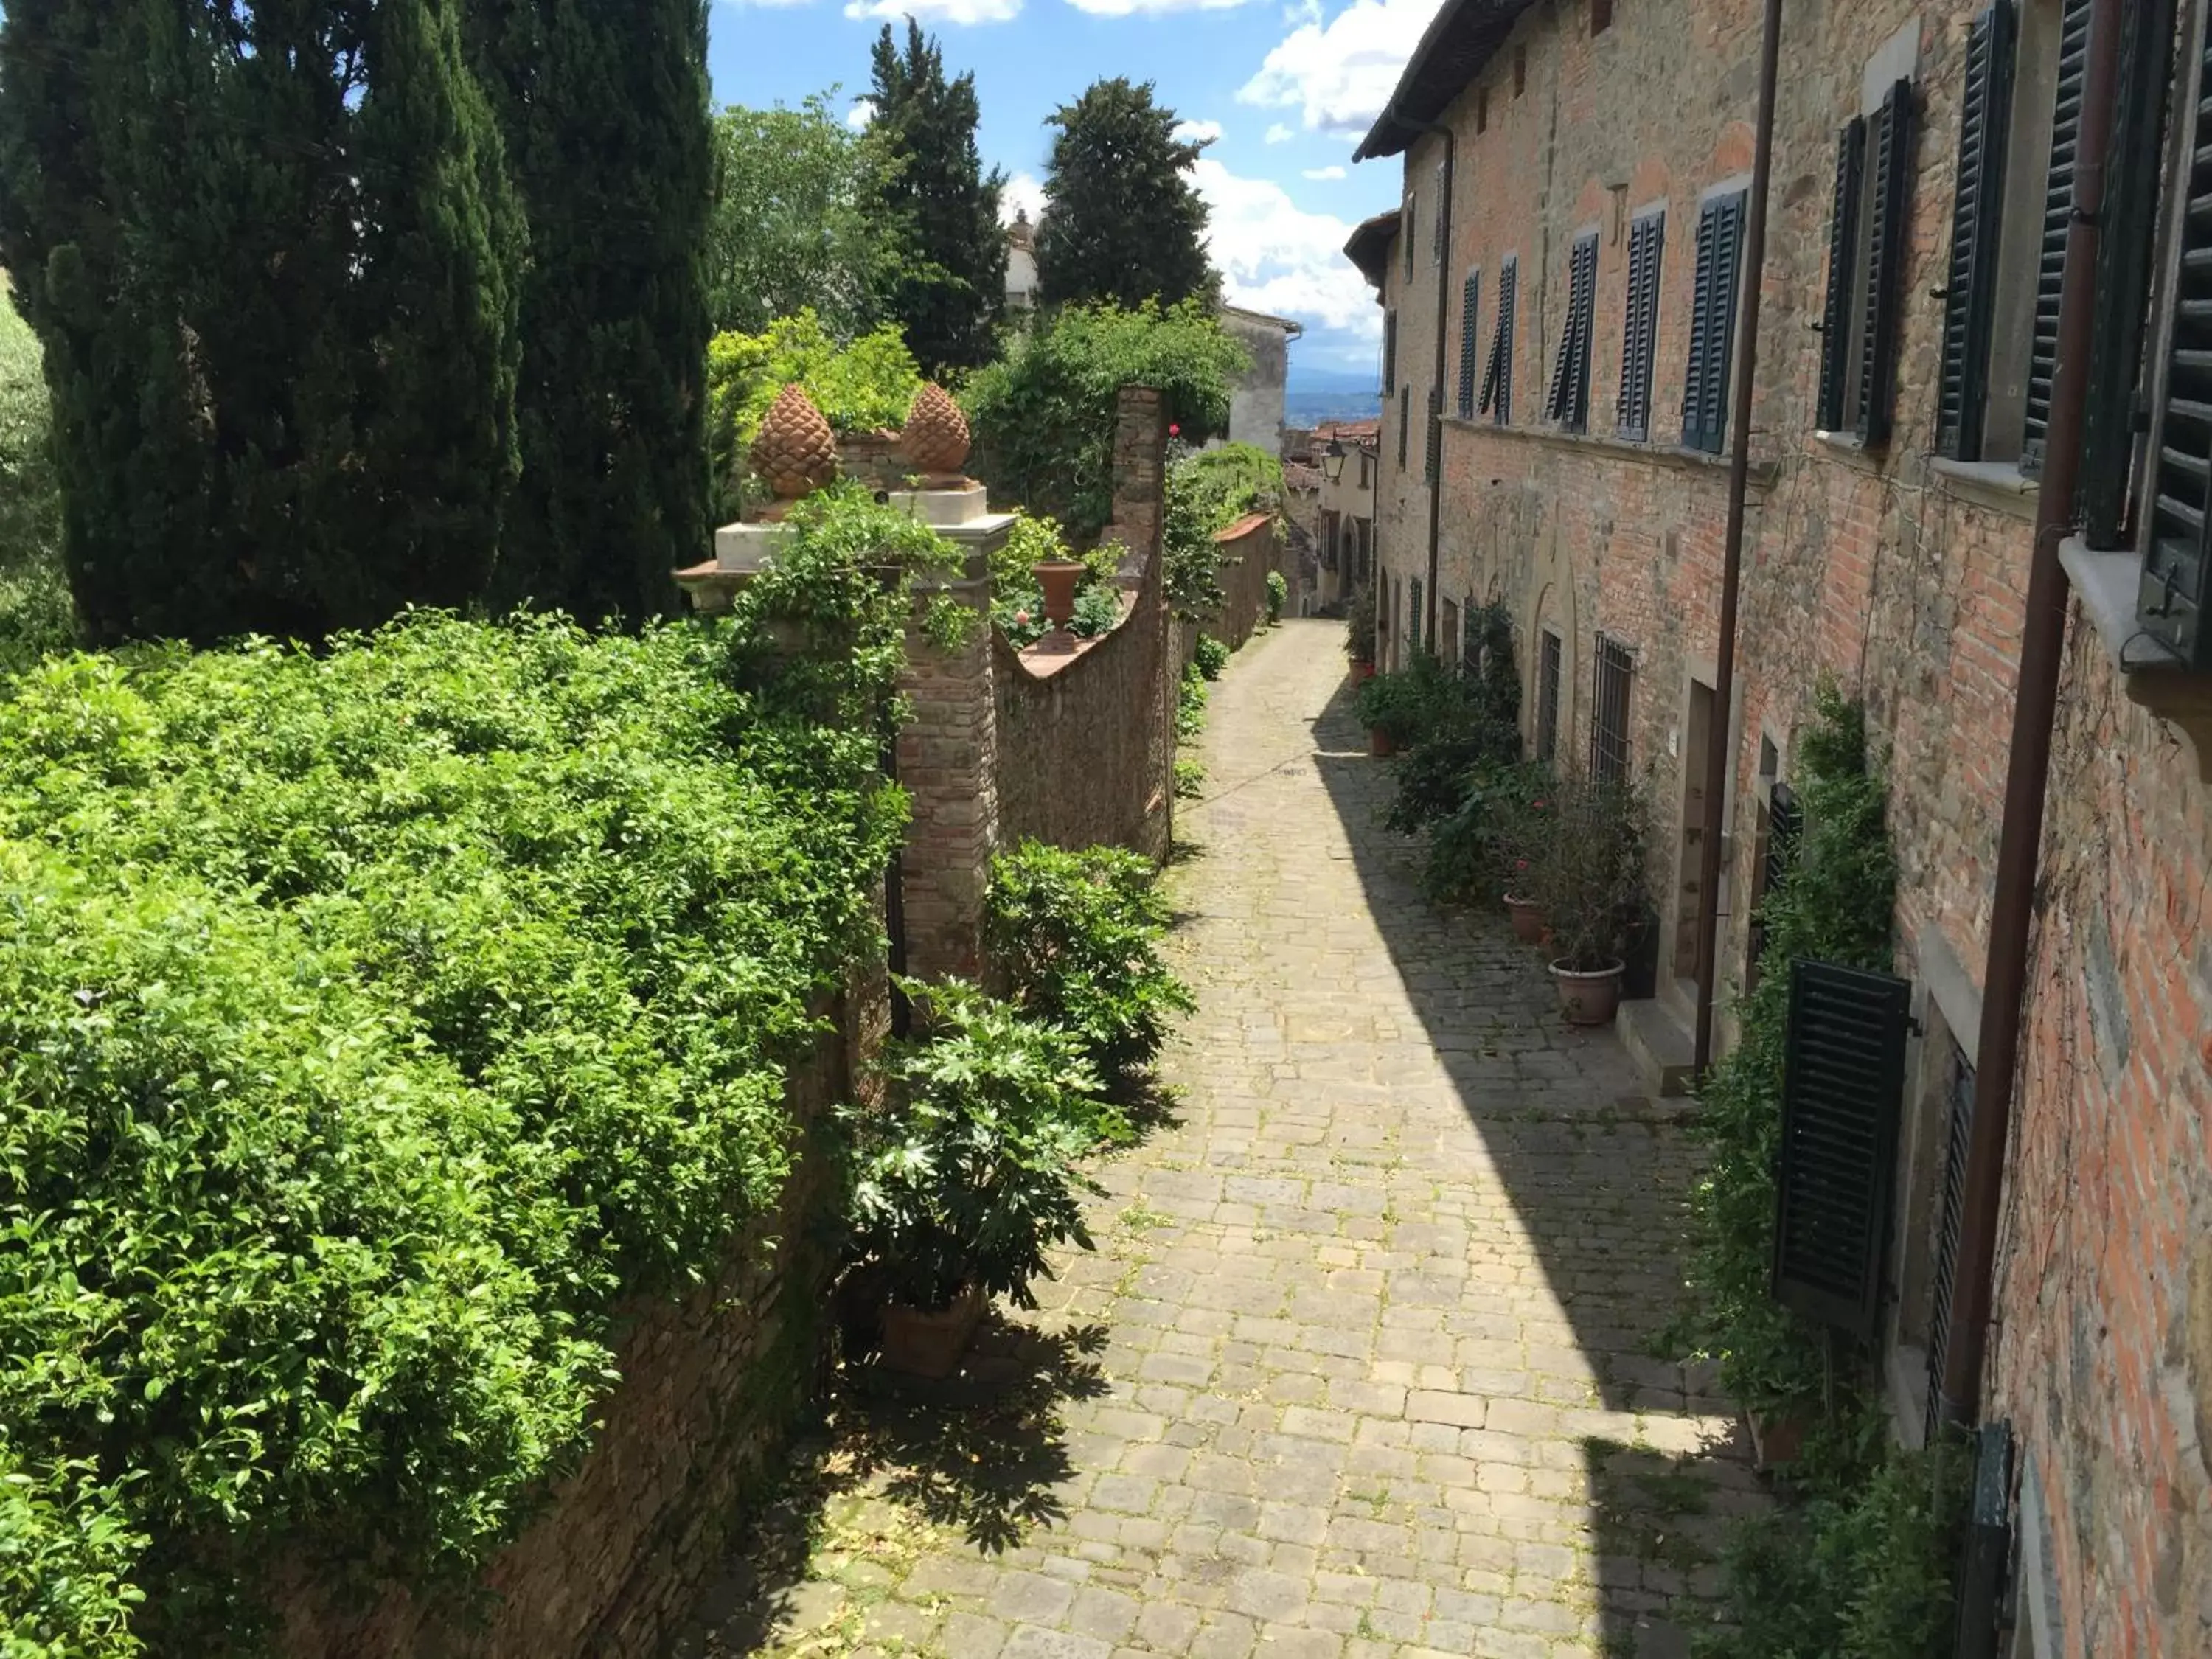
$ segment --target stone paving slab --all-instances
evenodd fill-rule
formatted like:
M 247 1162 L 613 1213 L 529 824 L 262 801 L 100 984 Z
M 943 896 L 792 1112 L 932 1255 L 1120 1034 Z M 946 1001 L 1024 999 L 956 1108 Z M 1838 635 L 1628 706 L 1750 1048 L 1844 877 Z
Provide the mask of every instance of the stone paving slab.
M 954 1394 L 875 1440 L 830 1450 L 807 1549 L 778 1573 L 735 1574 L 678 1650 L 689 1654 L 925 1654 L 951 1659 L 1406 1659 L 1681 1655 L 1718 1585 L 1714 1554 L 1724 1523 L 1763 1504 L 1726 1406 L 1646 1350 L 1675 1301 L 1680 1208 L 1696 1167 L 1676 1107 L 1645 1099 L 1614 1037 L 1564 1028 L 1538 961 L 1495 918 L 1441 915 L 1418 892 L 1413 846 L 1380 827 L 1389 774 L 1364 754 L 1343 683 L 1340 625 L 1298 622 L 1257 637 L 1216 687 L 1205 744 L 1208 798 L 1184 807 L 1178 836 L 1194 848 L 1168 877 L 1182 918 L 1174 951 L 1202 1004 L 1167 1058 L 1181 1121 L 1102 1168 L 1097 1254 L 1068 1259 L 1038 1313 L 991 1334 L 974 1369 L 983 1394 Z

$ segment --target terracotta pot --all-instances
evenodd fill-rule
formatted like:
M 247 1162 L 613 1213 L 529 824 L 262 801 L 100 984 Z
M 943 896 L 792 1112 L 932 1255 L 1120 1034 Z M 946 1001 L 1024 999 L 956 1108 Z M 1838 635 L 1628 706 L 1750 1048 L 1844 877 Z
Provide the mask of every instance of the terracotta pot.
M 1354 661 L 1352 665 L 1352 673 L 1355 684 L 1364 683 L 1375 678 L 1376 671 L 1374 662 L 1370 661 Z
M 1086 568 L 1080 562 L 1050 561 L 1036 563 L 1030 568 L 1043 591 L 1043 607 L 1047 617 L 1056 629 L 1065 629 L 1073 620 L 1076 588 Z
M 1809 1422 L 1802 1416 L 1775 1417 L 1748 1412 L 1745 1414 L 1753 1448 L 1755 1466 L 1761 1473 L 1797 1462 L 1802 1455 Z
M 1378 727 L 1370 727 L 1370 754 L 1376 757 L 1387 757 L 1395 754 L 1395 743 L 1384 730 Z
M 886 1366 L 906 1374 L 934 1380 L 950 1376 L 958 1364 L 974 1335 L 984 1309 L 984 1299 L 976 1286 L 965 1286 L 943 1310 L 924 1310 L 891 1301 L 884 1305 L 882 1316 L 882 1357 Z
M 1504 897 L 1504 902 L 1510 917 L 1514 933 L 1522 943 L 1537 944 L 1546 930 L 1542 908 L 1537 901 L 1516 897 L 1508 893 Z
M 1601 1026 L 1613 1022 L 1619 1005 L 1624 964 L 1617 959 L 1602 969 L 1584 972 L 1568 968 L 1564 957 L 1552 963 L 1550 969 L 1559 990 L 1563 1013 L 1570 1024 L 1586 1026 Z

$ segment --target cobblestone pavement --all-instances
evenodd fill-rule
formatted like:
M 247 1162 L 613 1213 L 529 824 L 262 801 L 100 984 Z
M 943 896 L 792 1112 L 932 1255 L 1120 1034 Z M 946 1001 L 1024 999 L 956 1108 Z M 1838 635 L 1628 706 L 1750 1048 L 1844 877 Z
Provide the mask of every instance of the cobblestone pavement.
M 1169 878 L 1182 918 L 1174 949 L 1202 1005 L 1168 1059 L 1181 1120 L 1103 1169 L 1097 1254 L 1072 1259 L 1038 1314 L 994 1334 L 976 1367 L 986 1394 L 873 1412 L 807 1495 L 808 1547 L 779 1572 L 738 1574 L 707 1607 L 687 1652 L 942 1654 L 947 1659 L 1414 1659 L 1679 1655 L 1708 1607 L 1723 1527 L 1761 1503 L 1721 1402 L 1687 1392 L 1682 1370 L 1645 1352 L 1676 1292 L 1671 1252 L 1693 1159 L 1672 1110 L 1644 1099 L 1613 1036 L 1565 1029 L 1538 961 L 1494 919 L 1442 916 L 1417 891 L 1413 848 L 1379 825 L 1390 781 L 1350 716 L 1337 624 L 1297 622 L 1255 639 L 1213 690 L 1204 800 L 1185 804 L 1178 836 L 1194 846 Z

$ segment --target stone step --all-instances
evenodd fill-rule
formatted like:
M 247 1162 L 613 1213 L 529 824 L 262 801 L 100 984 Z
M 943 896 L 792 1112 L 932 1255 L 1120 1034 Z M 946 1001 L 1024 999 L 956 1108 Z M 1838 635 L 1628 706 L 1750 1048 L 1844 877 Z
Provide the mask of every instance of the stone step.
M 1622 1002 L 1617 1018 L 1617 1028 L 1623 1047 L 1636 1066 L 1648 1092 L 1655 1097 L 1669 1098 L 1689 1096 L 1693 1075 L 1694 1042 L 1692 1029 L 1674 1011 L 1656 998 Z

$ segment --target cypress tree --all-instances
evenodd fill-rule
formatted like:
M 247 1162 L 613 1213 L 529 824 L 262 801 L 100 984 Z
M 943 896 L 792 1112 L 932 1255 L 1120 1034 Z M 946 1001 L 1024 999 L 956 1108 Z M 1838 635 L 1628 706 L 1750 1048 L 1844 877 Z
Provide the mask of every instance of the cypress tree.
M 708 325 L 706 247 L 714 174 L 703 0 L 474 0 L 471 50 L 494 102 L 530 225 L 530 267 L 522 297 L 523 351 L 517 408 L 523 468 L 491 590 L 496 607 L 530 602 L 592 621 L 636 619 L 670 610 L 678 596 L 669 572 L 705 556 L 708 544 L 704 379 Z
M 306 637 L 379 623 L 408 603 L 464 605 L 483 589 L 514 471 L 515 275 L 523 229 L 488 106 L 465 64 L 457 0 L 14 0 L 0 26 L 0 251 L 45 349 L 64 508 L 64 554 L 85 624 L 96 639 L 167 635 L 204 641 L 249 630 Z
M 1007 249 L 998 216 L 1005 175 L 997 168 L 983 173 L 975 137 L 979 112 L 972 71 L 946 81 L 939 46 L 909 17 L 903 53 L 886 23 L 873 49 L 872 96 L 890 163 L 879 191 L 884 216 L 906 242 L 906 258 L 891 287 L 888 308 L 902 326 L 909 348 L 927 374 L 980 365 L 996 356 L 996 325 L 1003 312 Z
M 1045 186 L 1048 201 L 1037 238 L 1040 298 L 1046 305 L 1106 301 L 1132 308 L 1152 298 L 1169 305 L 1192 296 L 1212 301 L 1219 286 L 1202 241 L 1208 210 L 1188 176 L 1205 144 L 1176 139 L 1176 112 L 1154 103 L 1152 86 L 1115 77 L 1094 82 L 1076 102 L 1057 109 L 1046 124 L 1059 129 L 1052 143 Z

